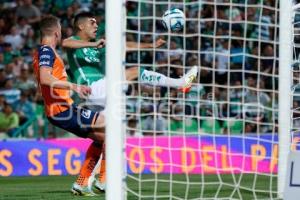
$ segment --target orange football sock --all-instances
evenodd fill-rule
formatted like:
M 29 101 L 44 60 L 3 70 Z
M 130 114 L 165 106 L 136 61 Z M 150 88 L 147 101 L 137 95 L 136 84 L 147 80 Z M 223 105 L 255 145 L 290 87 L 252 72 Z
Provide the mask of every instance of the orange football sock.
M 106 179 L 106 168 L 105 153 L 105 143 L 103 146 L 102 152 L 103 156 L 102 157 L 100 170 L 98 179 L 101 183 L 105 183 Z
M 88 179 L 92 172 L 97 162 L 98 162 L 102 147 L 103 146 L 98 144 L 100 143 L 93 142 L 89 147 L 87 151 L 85 159 L 83 164 L 81 168 L 79 176 L 77 178 L 76 183 L 82 186 L 88 184 Z

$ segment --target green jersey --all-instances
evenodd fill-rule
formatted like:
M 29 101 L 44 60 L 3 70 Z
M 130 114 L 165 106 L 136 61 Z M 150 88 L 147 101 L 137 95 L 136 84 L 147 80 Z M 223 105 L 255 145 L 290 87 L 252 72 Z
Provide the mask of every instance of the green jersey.
M 105 74 L 105 48 L 99 48 L 85 47 L 87 48 L 82 48 L 74 49 L 68 48 L 67 51 L 67 56 L 70 68 L 69 67 L 68 73 L 70 81 L 74 83 L 88 85 L 92 84 L 93 82 L 103 78 Z M 79 36 L 72 36 L 72 39 L 79 40 L 80 40 Z

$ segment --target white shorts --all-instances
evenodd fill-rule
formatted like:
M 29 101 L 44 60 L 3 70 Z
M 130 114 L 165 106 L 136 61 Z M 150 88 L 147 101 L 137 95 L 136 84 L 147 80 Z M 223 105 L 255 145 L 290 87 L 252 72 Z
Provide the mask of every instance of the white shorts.
M 106 79 L 104 78 L 94 82 L 90 85 L 91 91 L 91 93 L 86 101 L 86 103 L 90 109 L 95 110 L 105 115 L 106 99 Z M 128 85 L 126 84 L 123 85 L 123 89 L 125 92 L 128 88 Z
M 87 101 L 87 103 L 93 105 L 100 106 L 104 108 L 105 108 L 106 104 L 106 79 L 104 78 L 102 79 L 101 79 L 92 83 L 90 87 L 91 89 L 91 93 L 88 98 Z

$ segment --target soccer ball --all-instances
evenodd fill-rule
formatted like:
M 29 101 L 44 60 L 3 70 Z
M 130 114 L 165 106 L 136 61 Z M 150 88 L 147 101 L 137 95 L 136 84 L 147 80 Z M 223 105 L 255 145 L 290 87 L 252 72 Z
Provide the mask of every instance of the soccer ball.
M 175 32 L 181 31 L 183 29 L 185 22 L 185 17 L 184 13 L 180 10 L 176 8 L 172 8 L 174 9 L 167 10 L 162 17 L 163 21 L 162 20 L 163 24 L 168 31 Z

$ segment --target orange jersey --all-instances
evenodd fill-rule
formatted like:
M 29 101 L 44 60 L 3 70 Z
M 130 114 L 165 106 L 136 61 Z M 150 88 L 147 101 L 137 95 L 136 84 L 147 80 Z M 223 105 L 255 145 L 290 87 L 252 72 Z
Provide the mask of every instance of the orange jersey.
M 34 53 L 33 62 L 34 72 L 36 76 L 44 101 L 46 113 L 47 116 L 54 116 L 70 108 L 73 103 L 73 101 L 70 96 L 70 91 L 66 89 L 59 89 L 45 85 L 40 85 L 40 67 L 48 67 L 52 68 L 52 75 L 56 78 L 61 81 L 67 81 L 67 76 L 63 62 L 50 46 L 44 45 L 39 47 L 37 51 Z

